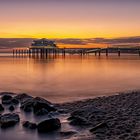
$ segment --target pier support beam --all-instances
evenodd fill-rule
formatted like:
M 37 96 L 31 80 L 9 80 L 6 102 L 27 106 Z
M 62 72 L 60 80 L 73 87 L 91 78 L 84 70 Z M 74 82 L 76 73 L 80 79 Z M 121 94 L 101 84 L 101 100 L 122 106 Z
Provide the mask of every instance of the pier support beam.
M 83 50 L 81 48 L 80 53 L 82 57 L 83 54 Z
M 121 51 L 119 49 L 118 51 L 118 56 L 122 55 L 121 54 Z
M 82 49 L 82 54 L 85 55 L 85 49 Z
M 106 56 L 108 56 L 108 49 L 106 49 Z
M 48 57 L 48 50 L 47 49 L 45 50 L 46 58 Z
M 32 51 L 31 53 L 31 49 L 29 49 L 29 56 L 30 58 Z
M 42 49 L 40 49 L 40 50 L 40 54 L 42 57 L 43 53 Z
M 20 57 L 21 51 L 19 50 L 18 52 Z
M 13 55 L 15 55 L 15 50 L 13 48 Z
M 17 53 L 18 53 L 16 48 L 15 52 L 17 57 Z
M 65 47 L 63 50 L 63 55 L 65 58 Z
M 101 56 L 101 51 L 99 49 L 99 56 Z
M 97 51 L 95 51 L 95 57 L 97 55 Z

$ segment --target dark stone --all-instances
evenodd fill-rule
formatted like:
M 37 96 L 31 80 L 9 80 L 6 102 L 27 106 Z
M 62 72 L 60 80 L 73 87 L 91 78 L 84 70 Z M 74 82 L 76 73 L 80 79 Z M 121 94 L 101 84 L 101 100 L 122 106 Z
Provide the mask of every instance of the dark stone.
M 19 104 L 19 100 L 14 98 L 10 101 L 15 105 Z
M 77 133 L 78 132 L 72 131 L 63 131 L 65 132 L 60 132 L 60 134 L 62 137 L 66 137 L 71 136 Z
M 29 98 L 25 100 L 22 102 L 21 103 L 21 109 L 22 109 L 27 112 L 34 110 L 33 111 L 36 116 L 37 115 L 45 115 L 49 113 L 47 112 L 56 111 L 56 109 L 51 103 L 44 99 L 37 97 L 35 98 Z
M 12 95 L 12 96 L 16 94 L 17 93 L 9 92 L 0 92 L 0 96 L 7 95 Z
M 23 123 L 23 127 L 30 129 L 36 129 L 37 127 L 36 123 L 28 122 L 30 121 L 26 121 Z
M 20 94 L 14 97 L 14 99 L 18 100 L 18 101 L 22 102 L 28 99 L 32 99 L 33 97 L 26 94 L 27 93 L 24 93 Z
M 87 120 L 85 118 L 78 116 L 73 116 L 68 118 L 70 121 L 71 119 L 70 124 L 73 125 L 90 125 L 89 121 L 88 123 Z
M 47 109 L 43 108 L 39 110 L 35 112 L 34 112 L 36 116 L 47 115 L 48 113 Z
M 67 110 L 63 109 L 59 109 L 58 112 L 58 113 L 63 114 L 67 113 Z
M 127 137 L 129 138 L 124 138 L 127 140 L 138 140 L 138 139 L 132 136 Z
M 101 122 L 103 123 L 100 123 L 91 129 L 90 128 L 90 132 L 94 132 L 99 129 L 109 128 L 108 127 L 108 126 L 106 122 Z
M 80 109 L 78 110 L 77 110 L 71 113 L 71 116 L 82 116 L 80 117 L 87 115 L 86 110 L 87 109 Z
M 12 96 L 10 95 L 3 95 L 1 99 L 2 99 L 2 104 L 10 104 L 12 99 Z
M 15 109 L 15 108 L 12 104 L 9 108 L 10 111 L 14 111 Z
M 28 107 L 26 107 L 25 106 L 24 111 L 30 113 L 28 112 L 32 112 L 32 108 Z
M 17 124 L 20 120 L 19 115 L 14 113 L 10 114 L 12 113 L 8 113 L 8 114 L 1 115 L 0 120 L 1 129 L 2 128 L 6 128 L 11 127 Z
M 10 95 L 3 95 L 2 98 L 2 100 L 11 100 L 12 98 L 12 96 Z
M 0 112 L 4 111 L 4 106 L 3 108 L 2 104 L 0 104 Z
M 20 108 L 22 109 L 26 112 L 31 112 L 32 111 L 33 103 L 33 99 L 28 99 L 26 100 L 21 103 L 21 107 Z
M 48 112 L 55 111 L 56 111 L 56 107 L 55 109 L 54 107 L 51 103 L 44 99 L 39 97 L 38 97 L 34 98 L 33 110 L 34 112 L 35 113 L 42 109 L 46 109 Z
M 71 116 L 67 118 L 69 119 L 67 120 L 71 121 L 76 118 L 73 116 Z
M 39 123 L 37 129 L 38 127 L 38 132 L 42 133 L 54 131 L 60 128 L 61 126 L 60 120 L 57 118 L 52 118 L 54 119 L 49 119 L 41 122 Z
M 119 137 L 119 139 L 122 139 L 123 140 L 127 138 L 128 136 L 129 138 L 129 133 L 123 133 L 125 134 L 121 134 Z

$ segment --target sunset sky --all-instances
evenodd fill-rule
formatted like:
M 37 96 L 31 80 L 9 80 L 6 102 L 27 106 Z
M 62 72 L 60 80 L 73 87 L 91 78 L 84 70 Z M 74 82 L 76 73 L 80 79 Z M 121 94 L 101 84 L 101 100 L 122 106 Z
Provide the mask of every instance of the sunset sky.
M 74 38 L 82 39 L 89 38 L 114 38 L 129 37 L 140 36 L 140 1 L 136 0 L 0 0 L 0 38 L 43 38 L 41 37 L 57 39 Z

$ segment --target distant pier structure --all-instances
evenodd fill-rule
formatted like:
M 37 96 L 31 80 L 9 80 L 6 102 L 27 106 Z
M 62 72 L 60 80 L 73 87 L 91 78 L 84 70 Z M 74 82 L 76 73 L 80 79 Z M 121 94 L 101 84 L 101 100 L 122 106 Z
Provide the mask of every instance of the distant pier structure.
M 47 56 L 49 54 L 53 54 L 53 55 L 57 53 L 58 49 L 57 45 L 56 45 L 55 41 L 53 41 L 48 39 L 42 38 L 44 39 L 33 40 L 32 44 L 31 45 L 28 49 L 29 49 L 29 54 L 37 55 L 41 54 L 39 55 L 46 55 Z
M 106 55 L 107 56 L 112 53 L 116 53 L 118 56 L 122 56 L 120 55 L 125 53 L 132 54 L 138 54 L 140 57 L 140 47 L 129 47 L 131 48 L 116 47 L 98 48 L 65 48 L 60 48 L 56 45 L 55 41 L 54 41 L 47 39 L 43 38 L 41 39 L 33 40 L 31 44 L 28 48 L 20 49 L 14 49 L 13 51 L 13 55 L 16 56 L 22 56 L 26 55 L 31 56 L 46 56 L 46 57 L 50 55 L 57 56 L 55 55 L 60 55 L 65 56 L 66 54 L 70 54 L 72 55 L 77 54 L 82 56 L 90 54 L 95 54 L 95 56 L 101 56 L 102 53 L 105 53 Z
M 28 48 L 22 49 L 14 49 L 13 51 L 13 55 L 30 55 L 28 56 L 33 55 L 39 55 L 43 56 L 45 55 L 47 56 L 53 54 L 51 55 L 55 55 L 61 51 L 62 54 L 62 51 L 64 55 L 64 49 L 59 49 L 56 44 L 55 41 L 54 41 L 47 39 L 43 38 L 41 39 L 33 40 L 31 44 Z

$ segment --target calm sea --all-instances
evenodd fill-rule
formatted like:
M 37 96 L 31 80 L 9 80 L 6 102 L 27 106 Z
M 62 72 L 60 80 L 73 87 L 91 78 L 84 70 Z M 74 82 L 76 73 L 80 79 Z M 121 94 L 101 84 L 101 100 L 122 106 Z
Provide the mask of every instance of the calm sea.
M 133 90 L 140 90 L 140 57 L 137 55 L 124 55 L 119 57 L 116 55 L 111 55 L 107 57 L 103 55 L 99 57 L 100 56 L 82 56 L 84 57 L 78 56 L 67 56 L 64 58 L 61 56 L 55 58 L 49 57 L 51 58 L 43 58 L 33 57 L 29 58 L 25 56 L 23 57 L 12 57 L 12 55 L 4 54 L 0 54 L 0 91 L 7 91 L 19 93 L 28 93 L 34 96 L 40 96 L 44 97 L 49 100 L 55 102 L 65 102 L 100 96 L 116 94 L 116 92 L 119 92 Z

